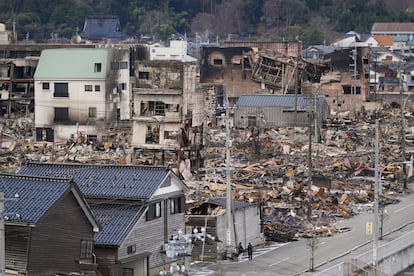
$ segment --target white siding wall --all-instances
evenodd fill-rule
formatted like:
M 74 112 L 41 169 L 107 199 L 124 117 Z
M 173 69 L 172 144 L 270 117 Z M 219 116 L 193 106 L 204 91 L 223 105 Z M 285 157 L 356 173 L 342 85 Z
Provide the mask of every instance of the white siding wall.
M 89 116 L 89 107 L 96 107 L 97 113 L 96 120 L 105 119 L 106 114 L 105 103 L 105 82 L 102 80 L 81 80 L 68 82 L 69 96 L 67 97 L 54 97 L 54 82 L 67 82 L 63 80 L 35 80 L 35 126 L 38 127 L 49 126 L 54 124 L 54 107 L 65 107 L 69 108 L 69 116 L 71 121 L 78 122 L 87 121 Z M 100 85 L 100 92 L 90 91 L 92 92 L 85 92 L 85 84 L 92 85 L 94 91 L 95 85 Z M 42 90 L 42 82 L 49 82 L 50 90 Z

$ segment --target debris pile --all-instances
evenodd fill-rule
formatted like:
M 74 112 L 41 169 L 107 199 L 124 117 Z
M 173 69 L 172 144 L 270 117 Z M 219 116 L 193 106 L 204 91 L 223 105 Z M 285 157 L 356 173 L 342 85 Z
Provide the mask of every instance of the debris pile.
M 401 147 L 399 142 L 400 124 L 400 109 L 386 108 L 379 114 L 367 113 L 357 119 L 352 119 L 348 113 L 341 114 L 327 123 L 326 127 L 318 130 L 320 134 L 320 142 L 316 141 L 313 133 L 311 147 L 309 143 L 309 128 L 297 128 L 260 130 L 257 135 L 257 129 L 232 129 L 231 174 L 232 196 L 234 200 L 240 200 L 260 205 L 263 216 L 262 225 L 267 238 L 276 241 L 288 241 L 314 234 L 321 236 L 331 235 L 344 229 L 335 229 L 335 222 L 347 218 L 361 212 L 371 212 L 373 208 L 375 176 L 375 115 L 383 119 L 380 129 L 380 169 L 383 174 L 383 194 L 381 198 L 381 206 L 397 202 L 397 195 L 403 191 L 402 179 L 403 171 L 401 166 L 384 166 L 401 160 Z M 188 176 L 186 182 L 190 188 L 188 195 L 188 212 L 190 213 L 209 198 L 219 196 L 226 196 L 226 175 L 225 148 L 226 139 L 225 128 L 210 128 L 206 136 L 207 140 L 203 154 L 205 167 L 193 173 L 192 180 Z M 408 142 L 405 149 L 408 156 L 412 150 Z M 309 150 L 311 150 L 311 162 L 309 158 Z M 412 114 L 407 111 L 406 118 Z

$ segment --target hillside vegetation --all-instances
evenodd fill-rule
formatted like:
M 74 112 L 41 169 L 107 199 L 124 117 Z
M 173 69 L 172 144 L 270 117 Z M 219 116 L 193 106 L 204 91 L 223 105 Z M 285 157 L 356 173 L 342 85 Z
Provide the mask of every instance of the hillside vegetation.
M 85 0 L 0 0 L 0 21 L 5 23 L 10 30 L 14 21 L 19 39 L 32 39 L 38 41 L 48 39 L 52 37 L 71 38 L 77 31 L 82 31 L 85 17 L 89 15 L 115 15 L 120 18 L 122 31 L 134 37 L 145 35 L 151 36 L 156 40 L 165 40 L 177 33 L 191 35 L 198 34 L 216 39 L 225 39 L 229 37 L 242 37 L 246 39 L 275 40 L 291 40 L 299 37 L 306 45 L 332 42 L 339 34 L 352 30 L 365 33 L 369 32 L 374 22 L 414 22 L 414 4 L 412 0 L 243 0 Z

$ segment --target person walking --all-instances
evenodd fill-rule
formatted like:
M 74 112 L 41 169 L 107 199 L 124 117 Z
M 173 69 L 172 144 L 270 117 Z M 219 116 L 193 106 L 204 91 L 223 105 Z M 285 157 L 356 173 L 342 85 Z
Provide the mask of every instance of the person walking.
M 252 260 L 253 251 L 253 247 L 249 241 L 249 243 L 247 249 L 248 255 L 248 259 L 251 260 Z
M 238 246 L 238 260 L 240 263 L 244 250 L 244 249 L 241 242 L 240 242 Z

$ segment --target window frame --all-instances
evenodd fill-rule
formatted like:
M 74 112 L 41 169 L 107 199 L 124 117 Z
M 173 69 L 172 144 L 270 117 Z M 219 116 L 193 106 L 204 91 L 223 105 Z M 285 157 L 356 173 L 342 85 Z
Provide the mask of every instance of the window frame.
M 94 72 L 97 73 L 102 71 L 102 63 L 98 62 L 97 62 L 95 63 L 94 64 Z
M 161 200 L 156 202 L 151 203 L 148 205 L 148 209 L 146 215 L 146 220 L 149 221 L 163 217 L 162 216 Z
M 99 85 L 94 85 L 94 91 L 96 92 L 100 92 L 101 90 L 101 86 Z
M 59 98 L 68 98 L 69 96 L 69 92 L 68 83 L 60 82 L 55 82 L 54 85 L 54 97 Z
M 84 87 L 84 91 L 87 92 L 93 92 L 93 85 L 89 84 L 85 84 Z
M 88 117 L 91 118 L 96 118 L 97 116 L 97 108 L 95 107 L 88 107 Z
M 170 214 L 175 214 L 184 213 L 185 211 L 185 198 L 184 196 L 181 196 L 172 198 L 169 199 L 170 203 Z
M 42 90 L 48 90 L 46 91 L 50 90 L 50 83 L 48 82 L 42 82 Z
M 94 252 L 94 241 L 92 240 L 81 240 L 80 253 L 80 259 L 84 259 L 82 260 L 88 259 L 92 259 Z

